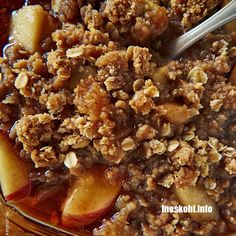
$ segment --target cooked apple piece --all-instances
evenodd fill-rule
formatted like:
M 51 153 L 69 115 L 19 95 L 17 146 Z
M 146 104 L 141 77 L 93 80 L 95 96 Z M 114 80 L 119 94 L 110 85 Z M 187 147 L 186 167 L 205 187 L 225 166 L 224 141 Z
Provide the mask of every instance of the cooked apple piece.
M 90 75 L 94 77 L 96 74 L 96 69 L 94 67 L 90 66 L 85 66 L 80 69 L 74 72 L 71 77 L 69 81 L 69 88 L 72 89 L 76 88 L 80 80 L 85 79 L 87 79 Z
M 161 90 L 167 87 L 169 82 L 168 76 L 169 77 L 168 73 L 168 69 L 167 66 L 162 66 L 164 67 L 157 68 L 153 73 L 151 76 L 154 83 L 157 87 Z
M 232 33 L 236 31 L 236 20 L 232 20 L 234 21 L 231 21 L 228 23 L 224 25 L 224 29 L 227 31 L 225 32 Z M 231 0 L 223 0 L 222 4 L 222 8 L 223 7 L 228 4 Z
M 38 49 L 40 45 L 40 41 L 41 41 L 43 37 L 45 32 L 49 31 L 48 27 L 52 27 L 49 21 L 49 14 L 45 11 L 43 9 L 40 5 L 33 5 L 31 6 L 25 6 L 19 10 L 17 12 L 13 17 L 12 23 L 13 25 L 12 31 L 13 37 L 16 41 L 18 43 L 24 48 L 31 53 L 34 53 Z
M 69 192 L 64 204 L 62 212 L 62 225 L 72 228 L 75 227 L 87 225 L 92 223 L 102 216 L 108 212 L 113 205 L 117 196 L 121 189 L 121 181 L 115 185 L 110 185 L 107 181 L 104 176 L 104 167 L 96 166 L 86 172 L 81 178 L 77 179 Z
M 194 115 L 192 110 L 187 108 L 187 106 L 186 105 L 182 105 L 175 103 L 165 102 L 167 103 L 162 104 L 165 110 L 166 110 L 166 114 L 164 116 L 165 119 L 169 122 L 173 124 L 183 124 L 185 123 Z
M 235 64 L 231 72 L 229 77 L 229 81 L 232 85 L 236 85 L 236 66 Z
M 29 195 L 31 188 L 31 183 L 29 177 L 29 172 L 30 170 L 27 164 L 19 157 L 7 135 L 2 131 L 0 131 L 0 156 L 1 160 L 0 171 L 0 179 L 2 191 L 6 201 L 16 201 L 20 200 Z
M 61 4 L 63 0 L 52 0 L 51 3 L 53 11 L 57 13 L 59 12 Z
M 226 31 L 226 32 L 231 33 L 235 32 L 236 30 L 236 20 L 234 20 L 230 22 L 225 25 L 224 28 Z
M 181 204 L 185 206 L 195 206 L 197 211 L 197 206 L 207 206 L 212 208 L 212 212 L 200 213 L 189 213 L 192 218 L 193 219 L 197 221 L 212 220 L 218 220 L 219 216 L 219 214 L 218 209 L 216 205 L 207 195 L 201 188 L 194 186 L 187 186 L 183 187 L 175 188 L 175 192 Z

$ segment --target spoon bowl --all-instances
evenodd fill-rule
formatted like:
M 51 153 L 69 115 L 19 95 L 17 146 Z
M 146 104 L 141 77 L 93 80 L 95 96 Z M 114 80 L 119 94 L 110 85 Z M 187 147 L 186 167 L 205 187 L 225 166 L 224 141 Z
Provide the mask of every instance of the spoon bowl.
M 165 48 L 165 55 L 169 57 L 171 59 L 173 59 L 177 57 L 188 48 L 198 41 L 206 35 L 211 32 L 225 24 L 235 19 L 236 19 L 236 0 L 232 0 L 232 1 L 228 3 L 228 4 L 215 14 L 194 28 L 188 32 L 170 42 L 169 43 L 167 48 Z

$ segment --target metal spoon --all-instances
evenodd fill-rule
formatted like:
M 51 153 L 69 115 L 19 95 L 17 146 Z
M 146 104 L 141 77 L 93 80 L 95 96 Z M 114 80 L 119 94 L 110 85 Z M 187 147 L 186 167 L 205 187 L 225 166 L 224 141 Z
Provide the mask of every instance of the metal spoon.
M 167 49 L 166 54 L 169 58 L 173 59 L 175 58 L 192 45 L 199 40 L 209 33 L 220 27 L 225 24 L 235 19 L 236 19 L 236 0 L 233 0 L 215 14 L 206 20 L 196 27 L 181 36 L 170 42 Z

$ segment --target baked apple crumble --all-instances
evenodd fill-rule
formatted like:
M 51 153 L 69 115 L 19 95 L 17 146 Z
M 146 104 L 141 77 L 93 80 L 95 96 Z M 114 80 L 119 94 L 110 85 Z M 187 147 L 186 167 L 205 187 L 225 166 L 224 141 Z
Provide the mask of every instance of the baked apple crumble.
M 30 207 L 35 217 L 57 226 L 68 230 L 100 236 L 124 236 L 225 235 L 236 230 L 236 46 L 236 23 L 232 22 L 204 38 L 175 60 L 170 60 L 163 49 L 172 40 L 213 14 L 228 2 L 219 0 L 108 0 L 104 1 L 88 0 L 43 0 L 39 1 L 26 1 L 25 5 L 12 14 L 12 25 L 1 28 L 2 34 L 6 34 L 8 27 L 10 38 L 0 62 L 0 179 L 2 192 L 6 200 L 24 209 Z M 211 212 L 162 212 L 163 206 L 207 206 L 211 208 Z

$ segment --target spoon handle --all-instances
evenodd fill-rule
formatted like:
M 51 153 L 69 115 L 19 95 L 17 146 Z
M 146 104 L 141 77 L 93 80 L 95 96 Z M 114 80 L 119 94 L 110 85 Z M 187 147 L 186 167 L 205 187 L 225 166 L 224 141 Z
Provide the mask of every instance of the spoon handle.
M 172 41 L 171 41 L 169 46 L 168 51 L 170 58 L 174 58 L 176 57 L 200 39 L 209 33 L 220 27 L 225 24 L 235 19 L 236 17 L 236 0 L 233 0 L 230 2 L 223 8 L 215 14 L 206 20 L 196 27 L 176 39 Z

